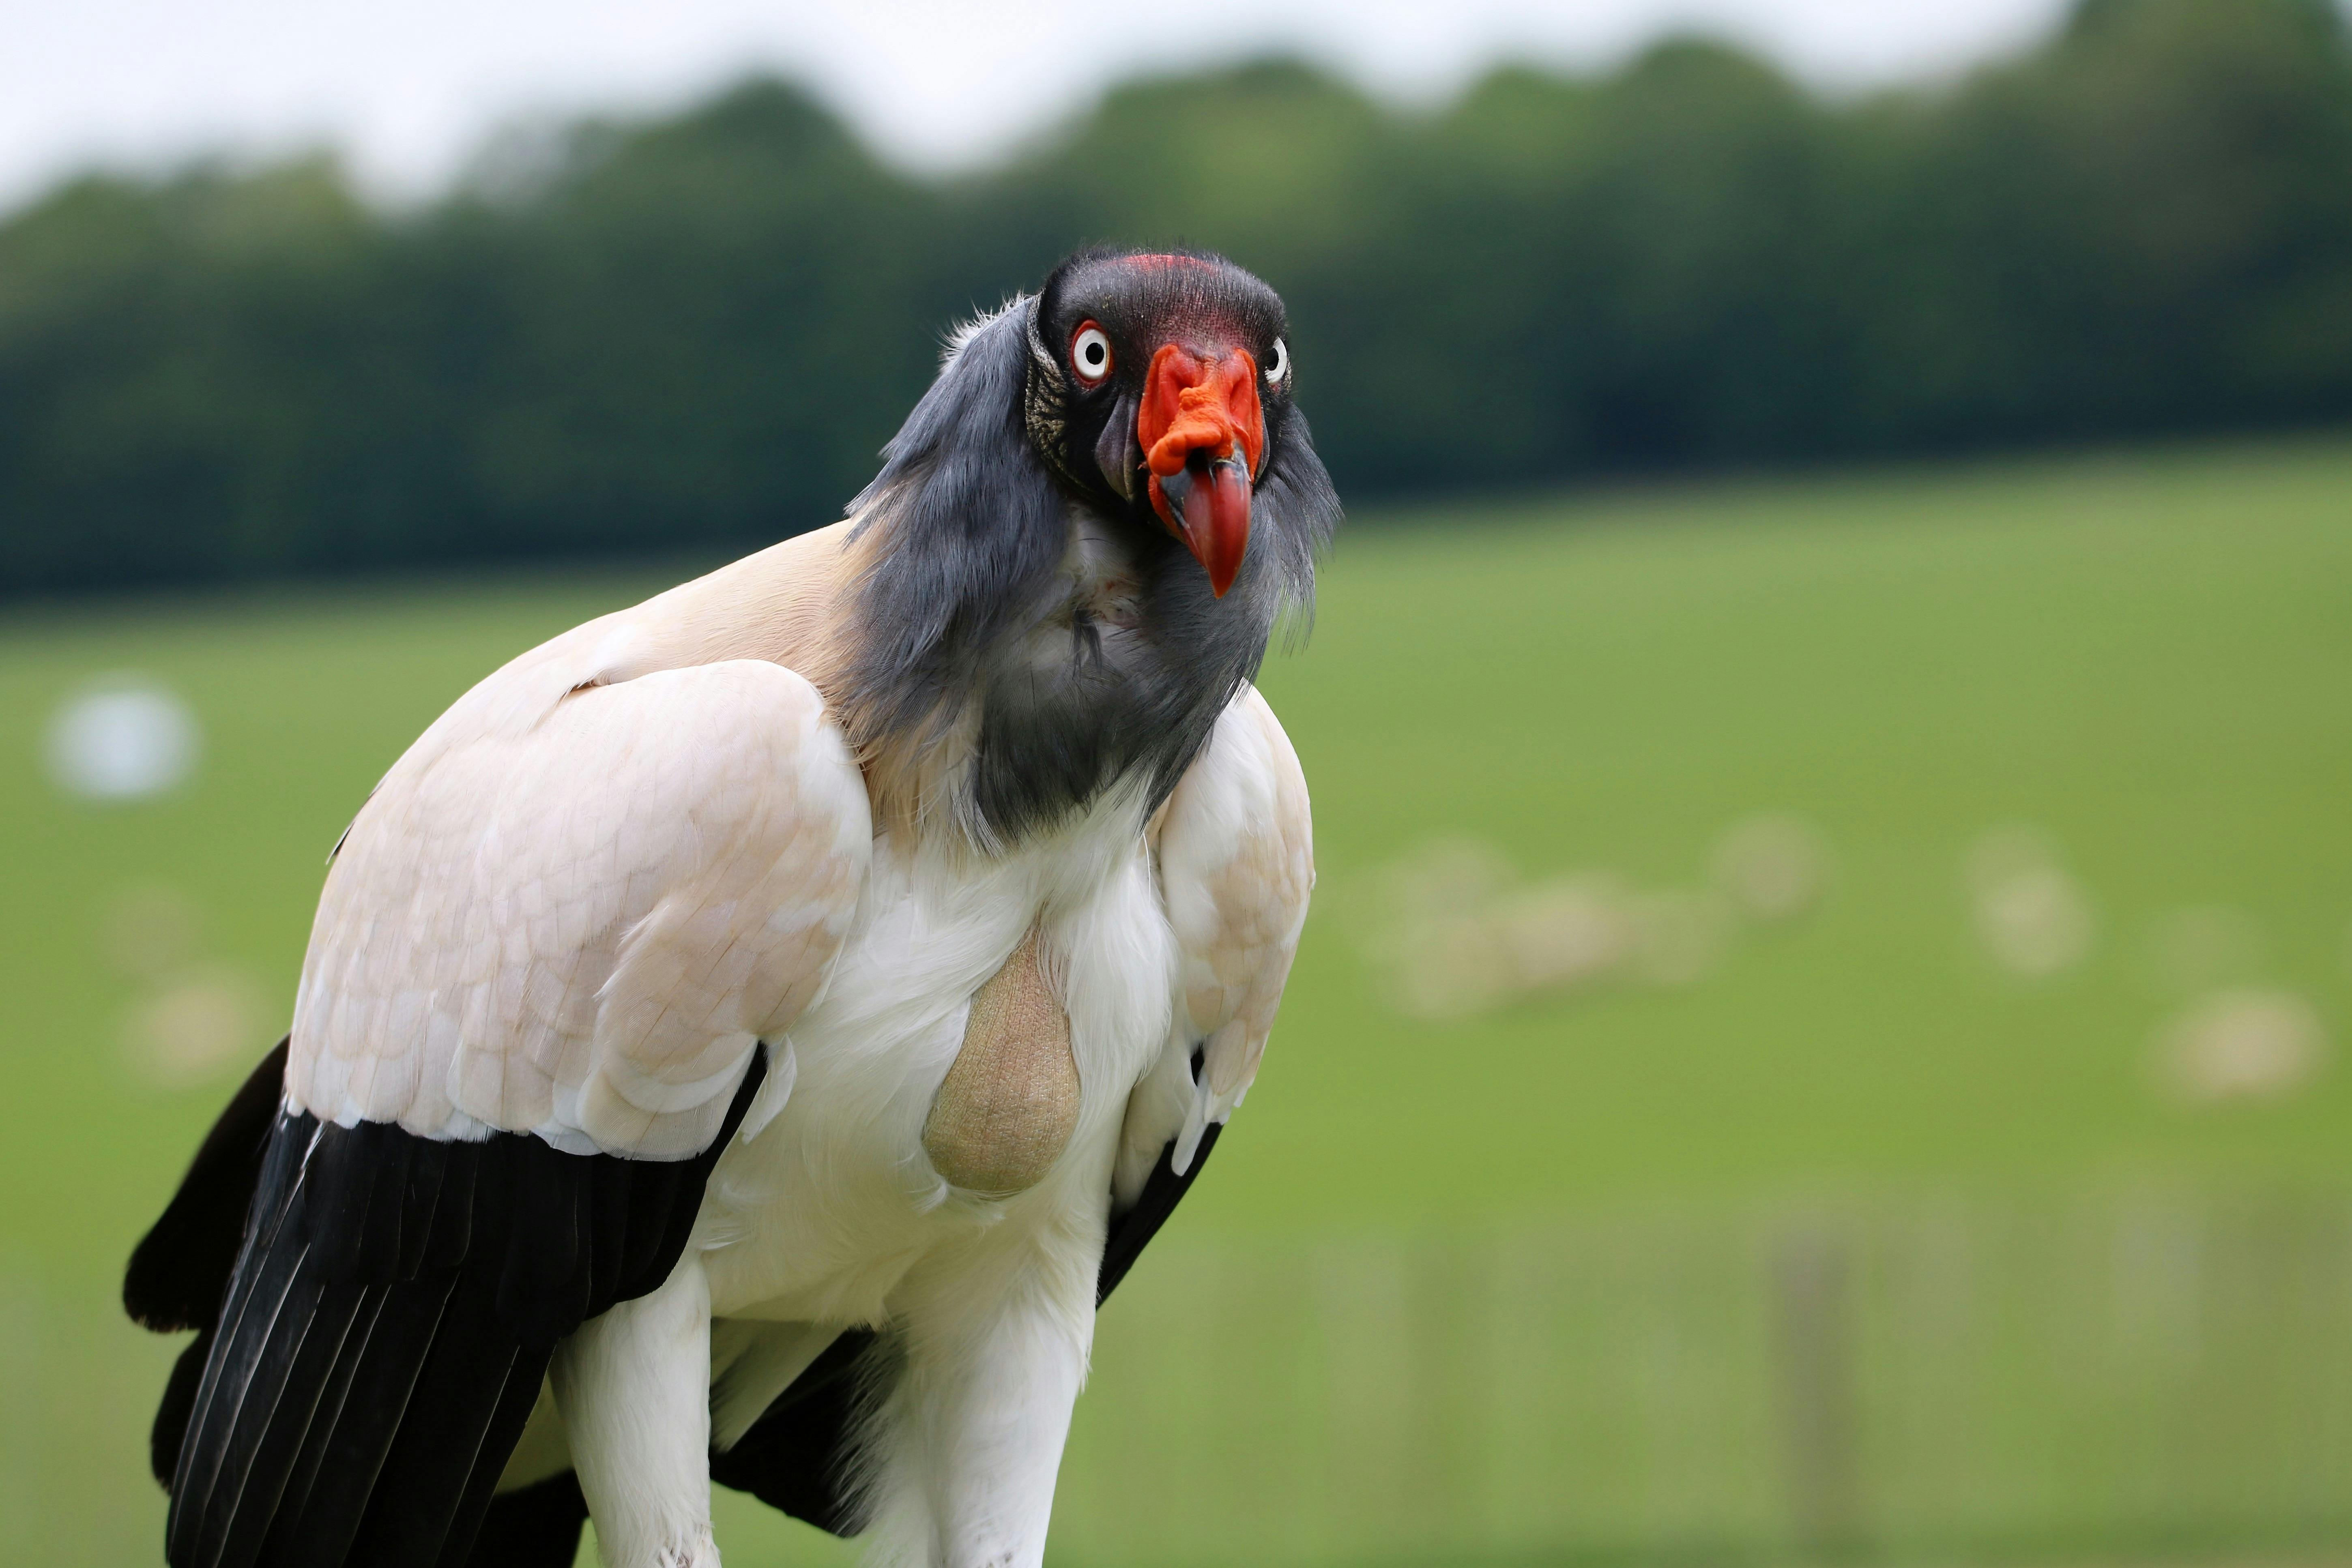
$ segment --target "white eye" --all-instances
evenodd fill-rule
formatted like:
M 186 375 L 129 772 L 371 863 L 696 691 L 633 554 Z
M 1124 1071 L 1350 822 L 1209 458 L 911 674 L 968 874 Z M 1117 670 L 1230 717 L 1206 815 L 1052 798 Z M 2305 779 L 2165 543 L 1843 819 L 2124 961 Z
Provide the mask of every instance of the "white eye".
M 1095 322 L 1089 320 L 1081 324 L 1071 340 L 1070 357 L 1073 367 L 1080 381 L 1090 386 L 1099 383 L 1109 375 L 1113 365 L 1113 355 L 1110 341 L 1103 329 Z
M 1280 384 L 1286 378 L 1289 369 L 1289 361 L 1286 342 L 1278 338 L 1274 340 L 1265 374 L 1269 384 Z

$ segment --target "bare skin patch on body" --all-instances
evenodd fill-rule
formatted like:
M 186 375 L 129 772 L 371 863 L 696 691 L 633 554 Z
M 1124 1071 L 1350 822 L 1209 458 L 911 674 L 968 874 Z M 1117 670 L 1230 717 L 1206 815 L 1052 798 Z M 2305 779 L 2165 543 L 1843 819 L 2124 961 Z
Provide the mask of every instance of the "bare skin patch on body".
M 1072 1048 L 1068 1018 L 1041 964 L 1039 933 L 1033 927 L 1000 970 L 973 995 L 962 1044 L 937 1094 L 925 1123 L 922 1143 L 935 1170 L 954 1187 L 1003 1197 L 1028 1189 L 1041 1180 L 1071 1141 L 1079 1114 L 1081 1088 Z

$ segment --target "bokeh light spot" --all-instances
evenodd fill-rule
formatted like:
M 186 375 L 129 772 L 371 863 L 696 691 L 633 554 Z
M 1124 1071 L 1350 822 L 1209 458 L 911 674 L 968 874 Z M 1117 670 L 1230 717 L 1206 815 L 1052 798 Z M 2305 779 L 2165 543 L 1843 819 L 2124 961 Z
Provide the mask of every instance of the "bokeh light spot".
M 165 796 L 185 783 L 194 772 L 200 747 L 200 727 L 189 705 L 167 689 L 135 674 L 104 676 L 67 700 L 53 716 L 47 736 L 46 758 L 51 779 L 62 791 L 84 800 L 113 804 Z

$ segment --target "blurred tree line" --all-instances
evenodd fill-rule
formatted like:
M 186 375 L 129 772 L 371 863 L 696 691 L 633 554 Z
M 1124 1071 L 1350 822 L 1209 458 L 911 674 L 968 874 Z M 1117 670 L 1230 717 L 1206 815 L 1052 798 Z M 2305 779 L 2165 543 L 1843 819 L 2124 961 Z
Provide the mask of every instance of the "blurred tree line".
M 250 172 L 79 180 L 0 223 L 0 592 L 772 538 L 832 519 L 934 370 L 939 333 L 1089 240 L 1185 241 L 1223 249 L 1273 281 L 1291 303 L 1303 397 L 1343 492 L 1353 499 L 1605 474 L 2307 423 L 2352 414 L 2352 46 L 2330 0 L 2084 0 L 2047 46 L 1953 83 L 1830 101 L 1728 47 L 1671 41 L 1600 78 L 1498 69 L 1440 112 L 1401 112 L 1311 68 L 1280 62 L 1121 87 L 1084 119 L 990 172 L 926 182 L 881 164 L 827 110 L 789 86 L 757 80 L 673 120 L 507 137 L 453 194 L 413 213 L 372 209 L 326 159 Z

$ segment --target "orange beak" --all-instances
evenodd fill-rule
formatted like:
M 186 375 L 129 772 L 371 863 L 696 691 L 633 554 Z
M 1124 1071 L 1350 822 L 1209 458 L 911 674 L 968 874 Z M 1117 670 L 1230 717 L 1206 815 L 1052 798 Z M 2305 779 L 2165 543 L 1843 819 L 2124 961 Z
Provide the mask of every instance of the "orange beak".
M 1238 350 L 1208 359 L 1170 343 L 1158 350 L 1148 370 L 1137 418 L 1137 434 L 1149 471 L 1148 491 L 1154 509 L 1173 535 L 1181 539 L 1204 567 L 1214 594 L 1222 598 L 1238 573 L 1247 548 L 1251 491 L 1264 448 L 1264 420 L 1257 392 L 1257 367 L 1248 351 Z

